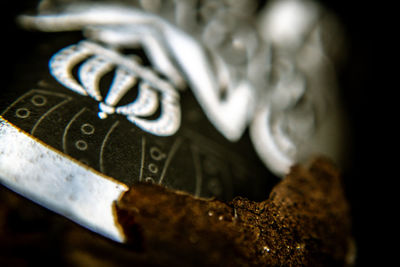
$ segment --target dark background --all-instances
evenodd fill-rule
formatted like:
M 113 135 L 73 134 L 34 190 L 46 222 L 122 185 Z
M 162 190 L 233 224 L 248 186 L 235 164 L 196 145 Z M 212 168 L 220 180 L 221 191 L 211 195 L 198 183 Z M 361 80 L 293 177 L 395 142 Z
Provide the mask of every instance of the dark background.
M 389 46 L 390 40 L 394 34 L 390 29 L 389 14 L 390 6 L 378 2 L 356 1 L 319 1 L 335 13 L 341 22 L 346 34 L 347 42 L 347 60 L 339 75 L 339 79 L 342 95 L 348 111 L 352 133 L 351 162 L 349 168 L 345 170 L 344 175 L 347 196 L 351 204 L 353 220 L 353 232 L 356 239 L 358 256 L 356 266 L 394 266 L 392 260 L 396 256 L 391 252 L 396 246 L 395 227 L 394 218 L 396 210 L 392 210 L 392 190 L 395 186 L 396 168 L 393 164 L 397 155 L 395 136 L 392 137 L 398 120 L 391 119 L 396 116 L 392 102 L 395 95 L 395 86 L 391 82 L 391 69 L 396 64 L 389 64 L 390 60 L 395 62 L 394 56 L 396 52 Z
M 346 193 L 351 205 L 353 221 L 353 232 L 356 240 L 357 250 L 357 266 L 387 266 L 393 256 L 392 249 L 398 247 L 395 235 L 395 223 L 393 219 L 396 210 L 390 210 L 392 205 L 390 188 L 394 186 L 394 182 L 397 177 L 396 168 L 389 159 L 397 157 L 395 145 L 397 142 L 391 137 L 397 130 L 395 126 L 398 120 L 391 120 L 394 108 L 391 104 L 396 86 L 390 83 L 389 75 L 391 66 L 386 62 L 395 61 L 394 57 L 395 51 L 388 47 L 389 40 L 397 32 L 390 32 L 389 15 L 385 15 L 391 8 L 378 2 L 321 0 L 317 2 L 320 2 L 337 16 L 343 27 L 347 41 L 347 55 L 345 63 L 339 71 L 339 82 L 343 101 L 347 110 L 352 134 L 348 151 L 351 160 L 348 168 L 343 171 Z M 35 7 L 37 1 L 14 1 L 3 3 L 2 16 L 3 35 L 1 39 L 3 59 L 10 57 L 19 57 L 16 53 L 30 44 L 26 34 L 22 37 L 21 33 L 14 26 L 14 16 Z M 6 85 L 11 75 L 9 66 L 3 64 L 2 73 L 2 80 Z

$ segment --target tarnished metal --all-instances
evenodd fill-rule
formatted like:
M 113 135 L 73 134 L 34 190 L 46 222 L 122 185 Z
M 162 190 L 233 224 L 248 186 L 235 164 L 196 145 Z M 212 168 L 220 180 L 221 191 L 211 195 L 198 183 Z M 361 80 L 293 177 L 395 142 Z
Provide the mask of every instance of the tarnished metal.
M 324 154 L 340 160 L 342 117 L 337 101 L 334 71 L 324 35 L 335 25 L 321 7 L 311 1 L 283 0 L 269 2 L 260 8 L 257 1 L 204 1 L 200 6 L 188 1 L 140 1 L 134 5 L 121 2 L 41 1 L 37 15 L 21 15 L 18 20 L 22 28 L 34 31 L 36 41 L 25 52 L 24 64 L 19 71 L 36 75 L 33 82 L 16 82 L 0 94 L 8 95 L 1 99 L 0 160 L 0 181 L 14 190 L 90 228 L 116 240 L 122 241 L 117 225 L 113 224 L 112 205 L 124 190 L 138 182 L 150 182 L 190 193 L 198 197 L 216 197 L 227 200 L 239 195 L 255 199 L 265 197 L 278 178 L 286 174 L 291 166 L 315 154 Z M 102 191 L 105 197 L 100 201 Z

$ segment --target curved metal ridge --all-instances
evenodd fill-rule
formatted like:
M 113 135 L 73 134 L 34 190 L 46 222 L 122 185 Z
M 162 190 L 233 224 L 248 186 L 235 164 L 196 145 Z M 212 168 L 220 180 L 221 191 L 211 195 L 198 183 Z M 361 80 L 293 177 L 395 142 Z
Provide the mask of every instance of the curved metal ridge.
M 42 143 L 42 142 L 23 132 L 11 124 L 0 116 L 0 182 L 11 189 L 39 204 L 44 206 L 100 234 L 119 242 L 123 242 L 125 238 L 113 214 L 113 204 L 121 197 L 122 193 L 128 190 L 127 186 L 111 178 L 97 172 Z

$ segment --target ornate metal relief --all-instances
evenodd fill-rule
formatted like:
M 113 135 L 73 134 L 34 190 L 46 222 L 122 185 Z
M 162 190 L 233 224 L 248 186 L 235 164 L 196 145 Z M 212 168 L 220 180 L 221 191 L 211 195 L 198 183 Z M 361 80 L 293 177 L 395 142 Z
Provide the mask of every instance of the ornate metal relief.
M 254 198 L 263 198 L 277 181 L 277 177 L 286 174 L 292 165 L 316 153 L 323 153 L 335 158 L 339 156 L 341 124 L 335 91 L 334 74 L 324 35 L 334 25 L 319 6 L 309 1 L 283 0 L 269 2 L 261 7 L 257 1 L 150 1 L 117 2 L 41 1 L 36 16 L 19 16 L 19 23 L 25 30 L 33 30 L 37 40 L 27 56 L 28 67 L 27 72 L 34 73 L 36 81 L 7 89 L 13 97 L 2 98 L 0 108 L 0 176 L 2 183 L 58 212 L 67 208 L 72 219 L 116 240 L 124 240 L 112 222 L 112 214 L 101 216 L 101 208 L 88 219 L 84 212 L 99 199 L 89 193 L 73 195 L 72 191 L 86 192 L 89 183 L 94 191 L 103 191 L 111 198 L 100 206 L 109 211 L 114 200 L 136 182 L 151 182 L 187 192 L 199 197 L 217 197 L 226 200 L 238 195 Z M 57 186 L 75 188 L 58 199 L 52 188 L 58 174 L 63 179 Z M 15 171 L 14 160 L 20 156 L 26 167 L 24 172 Z M 37 164 L 43 164 L 50 178 L 43 182 L 41 177 Z M 87 206 L 76 212 L 76 199 L 88 201 Z M 88 180 L 73 180 L 77 172 Z M 33 165 L 29 152 L 39 157 Z M 29 189 L 30 185 L 34 188 L 42 188 L 37 193 Z M 29 176 L 28 182 L 20 182 L 23 176 Z M 19 143 L 20 149 L 11 149 Z M 107 221 L 107 226 L 102 225 L 101 220 Z M 54 197 L 43 198 L 42 194 Z
M 326 54 L 325 43 L 321 38 L 333 25 L 322 9 L 311 1 L 286 0 L 269 2 L 261 12 L 256 11 L 257 2 L 240 1 L 226 3 L 215 1 L 206 1 L 198 6 L 189 1 L 143 2 L 129 6 L 101 3 L 95 5 L 79 2 L 72 2 L 53 13 L 57 2 L 43 1 L 41 7 L 41 15 L 32 17 L 26 16 L 21 17 L 21 23 L 27 27 L 51 32 L 81 30 L 88 39 L 105 44 L 116 49 L 143 46 L 156 71 L 162 73 L 169 81 L 159 79 L 148 70 L 153 90 L 166 91 L 161 96 L 161 102 L 170 113 L 165 112 L 159 121 L 150 123 L 132 114 L 126 117 L 141 128 L 146 127 L 156 135 L 173 134 L 179 126 L 178 90 L 172 89 L 189 86 L 210 121 L 230 141 L 237 141 L 249 125 L 256 151 L 267 166 L 279 175 L 286 173 L 292 164 L 314 153 L 322 152 L 335 157 L 337 144 L 332 138 L 326 143 L 326 134 L 318 134 L 322 128 L 338 129 L 337 122 L 326 122 L 337 116 L 335 93 L 331 64 Z M 123 59 L 109 49 L 94 45 L 97 50 L 101 50 L 123 65 L 127 71 L 134 66 L 141 67 L 133 60 Z M 81 86 L 59 74 L 56 78 L 72 90 L 83 93 Z M 110 112 L 115 112 L 113 103 L 101 103 L 100 117 Z M 98 74 L 107 70 L 108 63 L 99 63 L 94 59 L 88 65 L 98 65 Z M 90 84 L 95 77 L 84 73 L 87 69 L 82 68 L 80 77 Z M 100 101 L 99 94 L 91 91 L 90 95 Z M 310 139 L 317 140 L 318 147 L 309 144 Z M 49 69 L 55 74 L 52 64 Z M 161 127 L 159 134 L 155 128 Z M 155 80 L 162 84 L 154 85 Z

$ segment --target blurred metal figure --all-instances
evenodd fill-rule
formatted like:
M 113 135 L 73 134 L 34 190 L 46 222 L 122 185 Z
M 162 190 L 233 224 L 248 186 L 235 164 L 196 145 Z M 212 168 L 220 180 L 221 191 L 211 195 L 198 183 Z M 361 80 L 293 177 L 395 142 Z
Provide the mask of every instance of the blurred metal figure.
M 201 145 L 189 141 L 197 134 L 189 131 L 177 134 L 181 126 L 183 104 L 180 96 L 185 88 L 190 88 L 210 122 L 230 142 L 238 141 L 248 127 L 255 150 L 266 166 L 278 176 L 283 176 L 292 165 L 322 152 L 334 159 L 340 159 L 342 125 L 330 49 L 339 39 L 330 16 L 314 3 L 306 0 L 272 0 L 260 8 L 257 1 L 123 1 L 119 2 L 93 1 L 88 2 L 45 0 L 40 3 L 38 16 L 20 16 L 19 21 L 23 27 L 43 31 L 82 31 L 86 39 L 66 47 L 55 53 L 49 61 L 49 73 L 63 86 L 62 91 L 32 89 L 21 96 L 5 109 L 0 117 L 0 179 L 1 183 L 29 198 L 109 238 L 122 242 L 126 239 L 113 215 L 113 205 L 134 182 L 149 181 L 204 197 L 220 195 L 228 199 L 234 196 L 234 189 L 255 191 L 266 184 L 267 177 L 245 173 L 240 161 L 222 147 L 219 152 L 217 142 L 206 142 L 200 137 Z M 104 97 L 101 92 L 99 80 L 112 69 L 114 77 Z M 125 49 L 142 47 L 151 65 L 145 65 L 137 55 L 121 53 Z M 75 95 L 91 97 L 99 109 L 90 110 Z M 49 129 L 57 131 L 56 141 L 39 141 L 38 134 L 47 135 Z M 137 95 L 131 103 L 121 101 L 131 88 L 137 88 Z M 173 168 L 168 168 L 179 148 L 185 149 L 180 156 L 181 161 Z M 108 120 L 114 114 L 118 114 L 128 121 Z M 49 118 L 56 109 L 60 123 Z M 167 169 L 175 172 L 170 175 L 179 178 L 168 180 Z M 41 124 L 45 119 L 49 126 L 40 132 Z M 131 123 L 136 124 L 141 130 L 133 128 Z M 66 94 L 65 87 L 74 93 Z M 108 151 L 107 142 L 113 143 Z M 77 76 L 73 73 L 79 65 Z
M 257 1 L 179 1 L 144 1 L 117 3 L 65 1 L 42 1 L 39 16 L 21 16 L 20 21 L 26 27 L 47 31 L 83 30 L 85 36 L 90 40 L 107 44 L 109 48 L 117 51 L 122 48 L 142 46 L 157 71 L 163 73 L 177 90 L 187 84 L 196 97 L 210 121 L 228 140 L 238 141 L 248 125 L 255 149 L 266 165 L 279 176 L 285 174 L 294 163 L 305 159 L 315 153 L 323 153 L 335 159 L 339 157 L 341 126 L 337 100 L 333 67 L 325 48 L 327 44 L 323 38 L 333 25 L 326 22 L 330 19 L 318 5 L 310 1 L 294 0 L 269 1 L 262 10 L 257 11 Z M 177 121 L 169 133 L 173 133 L 180 125 Z

